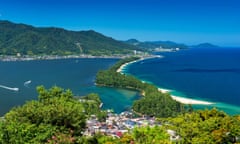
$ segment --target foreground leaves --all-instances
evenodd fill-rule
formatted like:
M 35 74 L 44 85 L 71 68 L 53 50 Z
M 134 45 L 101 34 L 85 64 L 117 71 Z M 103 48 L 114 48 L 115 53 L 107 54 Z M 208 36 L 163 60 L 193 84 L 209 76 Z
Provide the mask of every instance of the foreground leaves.
M 4 143 L 41 143 L 46 142 L 54 136 L 58 134 L 59 135 L 69 135 L 69 137 L 80 136 L 85 127 L 85 119 L 84 108 L 82 104 L 73 98 L 72 94 L 69 90 L 65 91 L 58 87 L 54 87 L 48 90 L 41 86 L 36 89 L 38 89 L 39 97 L 39 101 L 32 101 L 28 102 L 22 106 L 13 109 L 8 113 L 6 114 L 4 119 L 1 123 L 1 127 L 0 131 L 1 135 L 0 140 Z

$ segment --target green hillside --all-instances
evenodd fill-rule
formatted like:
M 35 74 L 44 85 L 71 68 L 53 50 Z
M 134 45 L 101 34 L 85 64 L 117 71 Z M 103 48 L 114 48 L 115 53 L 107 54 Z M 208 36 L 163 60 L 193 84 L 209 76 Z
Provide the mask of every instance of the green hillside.
M 188 46 L 184 44 L 181 44 L 170 41 L 148 41 L 142 42 L 135 39 L 130 39 L 126 41 L 123 41 L 127 44 L 133 45 L 140 48 L 145 49 L 152 50 L 157 48 L 161 48 L 160 47 L 164 49 L 177 48 L 184 49 L 188 48 Z
M 23 55 L 59 55 L 82 54 L 101 55 L 124 54 L 128 54 L 135 50 L 141 50 L 135 46 L 129 45 L 124 43 L 105 36 L 92 30 L 86 31 L 70 31 L 60 28 L 51 27 L 47 28 L 39 28 L 28 25 L 22 24 L 18 24 L 7 21 L 0 21 L 0 55 L 15 55 L 20 52 Z

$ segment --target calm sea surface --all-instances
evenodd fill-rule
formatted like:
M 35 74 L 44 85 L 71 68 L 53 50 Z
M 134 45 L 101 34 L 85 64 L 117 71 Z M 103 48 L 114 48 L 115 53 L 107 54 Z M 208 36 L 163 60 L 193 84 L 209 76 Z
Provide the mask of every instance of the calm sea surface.
M 197 49 L 183 50 L 171 53 L 157 53 L 165 57 L 161 58 L 155 58 L 141 61 L 127 66 L 124 70 L 125 73 L 131 74 L 142 80 L 152 83 L 159 87 L 171 90 L 171 94 L 184 97 L 214 102 L 215 104 L 211 106 L 197 105 L 193 106 L 196 108 L 208 108 L 215 107 L 230 114 L 240 114 L 240 49 L 235 48 L 207 49 L 201 48 L 203 49 Z M 97 71 L 99 70 L 108 68 L 118 61 L 117 59 L 66 59 L 64 60 L 25 61 L 17 62 L 0 62 L 0 85 L 19 88 L 18 92 L 1 88 L 0 89 L 0 115 L 3 115 L 13 107 L 24 104 L 25 101 L 37 99 L 36 86 L 43 85 L 47 88 L 56 85 L 66 89 L 68 88 L 72 90 L 75 95 L 81 96 L 93 92 L 99 94 L 104 103 L 103 108 L 112 108 L 116 112 L 120 112 L 130 107 L 133 101 L 139 98 L 138 94 L 133 91 L 95 86 L 94 81 Z M 31 80 L 30 84 L 24 86 L 24 82 L 28 81 Z
M 125 68 L 124 72 L 135 76 L 142 80 L 147 81 L 156 85 L 162 88 L 170 89 L 172 94 L 174 95 L 196 99 L 209 101 L 217 103 L 209 107 L 216 107 L 230 114 L 240 114 L 240 48 L 230 48 L 208 49 L 203 48 L 201 49 L 196 49 L 182 50 L 177 52 L 165 53 L 157 53 L 165 57 L 159 58 L 150 59 L 138 62 L 130 65 Z M 199 105 L 193 107 L 197 108 L 206 108 L 206 106 Z
M 26 101 L 36 99 L 38 95 L 36 91 L 36 86 L 43 85 L 47 88 L 49 88 L 55 85 L 61 87 L 65 89 L 71 89 L 75 95 L 82 96 L 93 92 L 99 94 L 101 98 L 104 103 L 103 108 L 109 108 L 114 109 L 115 112 L 120 112 L 131 106 L 132 102 L 139 97 L 137 93 L 133 91 L 118 89 L 102 87 L 95 87 L 94 82 L 97 71 L 109 68 L 111 66 L 116 63 L 119 59 L 65 59 L 63 60 L 53 60 L 31 61 L 5 62 L 0 62 L 0 85 L 19 88 L 18 92 L 2 88 L 0 88 L 0 115 L 3 115 L 13 107 L 24 104 Z M 24 82 L 30 81 L 32 82 L 24 86 Z

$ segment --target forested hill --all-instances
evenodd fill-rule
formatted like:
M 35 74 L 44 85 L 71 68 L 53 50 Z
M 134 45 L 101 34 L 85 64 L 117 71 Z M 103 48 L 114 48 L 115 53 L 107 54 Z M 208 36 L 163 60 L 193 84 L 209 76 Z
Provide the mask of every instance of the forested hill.
M 184 49 L 188 48 L 188 46 L 184 44 L 181 44 L 170 41 L 148 41 L 142 42 L 135 39 L 130 39 L 126 41 L 123 41 L 128 44 L 136 46 L 140 48 L 151 50 L 159 48 L 165 49 L 174 48 Z
M 51 27 L 47 28 L 39 28 L 24 24 L 18 24 L 7 21 L 0 21 L 0 55 L 15 55 L 19 53 L 23 55 L 40 55 L 44 54 L 51 55 L 59 55 L 82 54 L 101 55 L 124 54 L 132 52 L 139 49 L 132 45 L 127 44 L 113 39 L 114 38 L 107 37 L 103 35 L 92 30 L 86 31 L 70 31 L 60 28 Z

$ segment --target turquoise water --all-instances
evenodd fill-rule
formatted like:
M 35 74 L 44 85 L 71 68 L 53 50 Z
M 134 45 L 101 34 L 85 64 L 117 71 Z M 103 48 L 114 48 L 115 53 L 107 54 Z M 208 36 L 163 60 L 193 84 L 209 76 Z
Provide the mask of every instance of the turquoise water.
M 124 70 L 125 73 L 131 74 L 144 81 L 150 82 L 157 86 L 161 88 L 170 89 L 172 94 L 178 96 L 207 101 L 216 103 L 210 106 L 202 105 L 194 105 L 195 108 L 202 109 L 215 107 L 228 113 L 229 114 L 240 114 L 240 64 L 240 49 L 236 48 L 207 49 L 204 48 L 200 49 L 195 49 L 183 50 L 178 52 L 164 53 L 156 53 L 165 57 L 161 58 L 155 58 L 141 61 L 127 66 Z
M 111 66 L 116 63 L 119 59 L 65 59 L 63 60 L 54 60 L 32 61 L 5 62 L 0 62 L 0 85 L 19 88 L 18 92 L 1 88 L 0 89 L 0 115 L 4 114 L 12 108 L 12 107 L 24 104 L 26 101 L 30 100 L 37 99 L 36 85 L 44 85 L 47 89 L 55 85 L 67 89 L 71 89 L 76 96 L 82 96 L 92 92 L 100 94 L 100 96 L 103 102 L 103 108 L 107 108 L 114 109 L 114 111 L 118 113 L 126 109 L 131 105 L 133 101 L 139 97 L 137 93 L 133 91 L 118 89 L 102 87 L 95 87 L 94 82 L 97 71 L 109 68 Z M 31 80 L 30 84 L 24 86 L 24 82 L 28 81 Z

